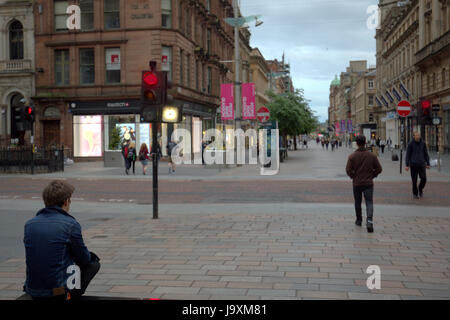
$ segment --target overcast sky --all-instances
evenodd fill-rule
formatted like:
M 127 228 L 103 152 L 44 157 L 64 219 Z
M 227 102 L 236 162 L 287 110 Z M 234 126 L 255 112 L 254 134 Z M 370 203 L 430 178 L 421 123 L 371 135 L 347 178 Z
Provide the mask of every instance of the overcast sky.
M 369 65 L 375 65 L 376 61 L 375 56 L 376 51 L 375 32 L 367 27 L 368 14 L 366 9 L 371 5 L 376 5 L 378 0 L 240 0 L 241 9 L 243 16 L 261 14 L 264 24 L 256 28 L 253 22 L 250 26 L 252 47 L 258 47 L 267 60 L 276 59 L 280 60 L 284 50 L 286 58 L 291 65 L 291 74 L 295 87 L 304 89 L 305 97 L 310 100 L 310 105 L 322 121 L 326 120 L 328 116 L 327 111 L 329 103 L 329 86 L 335 76 L 346 70 L 350 60 L 367 60 Z

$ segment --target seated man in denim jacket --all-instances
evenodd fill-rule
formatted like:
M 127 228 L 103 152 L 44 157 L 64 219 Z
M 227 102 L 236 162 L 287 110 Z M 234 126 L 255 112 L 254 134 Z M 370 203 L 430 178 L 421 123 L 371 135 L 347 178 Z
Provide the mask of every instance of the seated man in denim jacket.
M 46 207 L 39 211 L 36 216 L 27 222 L 24 229 L 24 242 L 26 254 L 26 281 L 23 290 L 36 300 L 43 299 L 59 299 L 63 300 L 80 297 L 85 291 L 92 278 L 96 275 L 100 267 L 99 259 L 94 253 L 89 252 L 83 241 L 80 224 L 68 213 L 74 188 L 73 186 L 63 181 L 54 180 L 43 190 L 43 199 Z

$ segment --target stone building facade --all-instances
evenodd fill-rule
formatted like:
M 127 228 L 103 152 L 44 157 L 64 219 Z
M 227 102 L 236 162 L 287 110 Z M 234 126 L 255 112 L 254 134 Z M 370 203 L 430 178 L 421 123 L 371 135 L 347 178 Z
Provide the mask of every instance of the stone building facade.
M 404 128 L 404 145 L 411 140 L 414 131 L 420 131 L 430 148 L 436 150 L 436 128 L 429 123 L 425 123 L 420 117 L 420 108 L 422 101 L 427 100 L 432 104 L 441 104 L 441 111 L 435 115 L 442 118 L 442 124 L 438 126 L 440 150 L 450 151 L 450 141 L 448 120 L 449 116 L 450 86 L 449 82 L 450 48 L 449 43 L 450 17 L 449 0 L 412 0 L 408 5 L 401 7 L 392 5 L 390 1 L 382 0 L 379 5 L 381 12 L 381 24 L 376 34 L 377 48 L 377 96 L 386 95 L 386 91 L 392 92 L 395 88 L 400 94 L 402 99 L 408 100 L 413 107 L 411 114 L 405 119 Z M 387 135 L 397 137 L 392 139 L 394 145 L 400 146 L 402 138 L 401 121 L 396 114 L 396 107 L 398 98 L 381 107 L 385 114 L 384 121 Z M 401 84 L 406 89 L 407 93 L 400 91 Z
M 224 22 L 224 18 L 233 16 L 231 1 L 177 0 L 88 0 L 66 1 L 39 0 L 35 3 L 36 63 L 36 94 L 33 99 L 37 107 L 36 132 L 36 143 L 41 145 L 64 144 L 77 160 L 105 159 L 105 164 L 117 165 L 121 163 L 119 140 L 127 132 L 138 145 L 151 142 L 151 125 L 140 123 L 138 114 L 140 93 L 141 71 L 149 69 L 148 62 L 152 60 L 158 62 L 158 69 L 168 71 L 172 87 L 169 93 L 174 97 L 174 104 L 183 106 L 183 122 L 175 125 L 163 124 L 159 130 L 163 147 L 175 128 L 185 128 L 191 132 L 191 139 L 184 142 L 194 153 L 201 150 L 202 131 L 215 126 L 220 93 L 220 83 L 233 81 L 232 69 L 221 61 L 233 59 L 233 29 Z M 73 3 L 81 7 L 81 30 L 67 30 L 65 9 Z
M 26 131 L 24 127 L 17 121 L 16 117 L 20 115 L 20 110 L 25 104 L 30 103 L 31 98 L 34 94 L 34 81 L 35 59 L 33 8 L 33 1 L 24 1 L 0 0 L 0 146 L 4 146 L 18 143 L 30 143 L 30 131 Z

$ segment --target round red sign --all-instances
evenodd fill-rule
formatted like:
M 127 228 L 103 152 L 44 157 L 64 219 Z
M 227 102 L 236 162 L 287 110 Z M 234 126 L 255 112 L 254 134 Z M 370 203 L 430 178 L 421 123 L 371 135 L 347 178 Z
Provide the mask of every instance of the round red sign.
M 270 112 L 269 109 L 263 106 L 257 112 L 257 117 L 259 122 L 265 122 L 269 121 L 270 116 Z
M 397 112 L 400 117 L 407 117 L 411 112 L 411 105 L 408 101 L 404 100 L 399 102 L 397 108 Z

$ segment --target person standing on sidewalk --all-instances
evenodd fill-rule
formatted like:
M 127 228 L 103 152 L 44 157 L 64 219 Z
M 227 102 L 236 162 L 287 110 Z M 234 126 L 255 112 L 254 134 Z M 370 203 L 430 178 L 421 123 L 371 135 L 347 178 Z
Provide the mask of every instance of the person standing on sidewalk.
M 415 132 L 413 141 L 409 143 L 406 154 L 406 165 L 405 170 L 408 171 L 411 167 L 411 172 L 413 195 L 414 199 L 418 199 L 423 197 L 423 191 L 427 181 L 426 173 L 426 169 L 430 169 L 430 160 L 427 148 L 425 142 L 421 139 L 421 135 L 419 132 Z M 420 175 L 420 182 L 419 187 L 417 187 L 418 177 Z
M 384 150 L 386 145 L 386 141 L 383 139 L 381 139 L 380 142 L 380 146 L 382 153 L 383 154 L 384 154 Z
M 169 174 L 175 173 L 175 164 L 173 160 L 172 155 L 173 150 L 177 145 L 175 142 L 171 141 L 170 140 L 167 144 L 167 152 L 169 159 L 168 166 L 169 164 Z
M 130 144 L 130 141 L 128 140 L 126 140 L 122 146 L 122 148 L 121 152 L 124 159 L 125 165 L 125 171 L 127 175 L 128 175 L 131 163 L 129 160 L 128 156 Z
M 38 212 L 35 217 L 27 221 L 24 228 L 24 241 L 26 260 L 26 279 L 23 290 L 35 300 L 68 300 L 79 297 L 84 294 L 90 282 L 98 272 L 100 268 L 99 258 L 85 246 L 82 235 L 81 227 L 74 217 L 69 214 L 71 198 L 75 188 L 67 182 L 60 180 L 54 180 L 47 185 L 42 194 L 45 207 Z
M 129 147 L 128 154 L 129 164 L 129 168 L 133 167 L 132 168 L 133 170 L 133 174 L 135 174 L 135 165 L 137 157 L 137 153 L 135 143 L 133 142 L 131 142 Z
M 143 175 L 146 175 L 146 172 L 149 161 L 149 151 L 147 146 L 146 143 L 142 143 L 140 148 L 139 155 L 139 161 L 141 162 L 143 169 Z
M 367 212 L 367 219 L 366 224 L 368 232 L 373 232 L 373 198 L 374 186 L 373 179 L 377 177 L 382 172 L 382 168 L 377 157 L 371 152 L 370 152 L 365 148 L 366 140 L 365 136 L 361 135 L 356 138 L 358 149 L 349 156 L 346 167 L 346 173 L 353 181 L 353 191 L 355 203 L 356 219 L 355 223 L 358 227 L 362 225 L 362 197 L 364 194 Z

